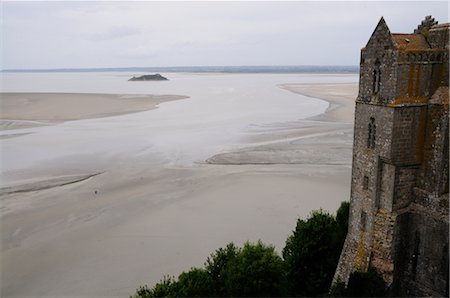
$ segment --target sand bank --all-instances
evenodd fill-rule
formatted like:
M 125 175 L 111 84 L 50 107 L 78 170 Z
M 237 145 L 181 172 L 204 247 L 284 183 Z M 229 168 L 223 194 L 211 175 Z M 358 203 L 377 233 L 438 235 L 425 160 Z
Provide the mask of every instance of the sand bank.
M 16 129 L 50 124 L 65 121 L 113 116 L 149 110 L 156 108 L 158 104 L 169 101 L 188 98 L 186 96 L 174 95 L 140 95 L 106 94 L 68 93 L 0 93 L 0 105 L 1 109 L 0 130 L 9 129 Z
M 265 243 L 273 243 L 281 250 L 298 217 L 305 217 L 313 209 L 325 208 L 335 211 L 340 201 L 346 199 L 348 174 L 346 169 L 327 167 L 298 169 L 289 165 L 275 166 L 212 166 L 196 169 L 166 169 L 160 168 L 156 171 L 140 171 L 124 168 L 122 173 L 107 172 L 82 182 L 25 194 L 21 196 L 22 205 L 2 218 L 2 297 L 15 296 L 126 296 L 132 294 L 139 285 L 152 284 L 165 275 L 176 275 L 192 266 L 202 266 L 207 256 L 214 250 L 231 242 L 241 245 L 245 240 L 256 241 L 261 238 Z M 323 180 L 327 180 L 327 188 L 323 184 Z
M 353 120 L 355 101 L 358 90 L 358 85 L 353 83 L 349 84 L 342 83 L 340 84 L 285 84 L 279 85 L 279 87 L 296 93 L 315 98 L 324 99 L 331 104 L 325 113 L 312 118 L 312 119 L 330 121 L 347 122 L 351 121 L 353 124 Z
M 243 146 L 208 159 L 212 164 L 214 159 L 224 158 L 223 165 L 200 163 L 184 167 L 176 166 L 158 155 L 142 153 L 134 155 L 113 156 L 105 163 L 99 163 L 97 156 L 76 156 L 28 169 L 25 174 L 47 178 L 20 182 L 15 185 L 21 192 L 6 191 L 0 197 L 1 203 L 1 293 L 1 297 L 18 296 L 113 296 L 122 297 L 131 295 L 139 285 L 154 283 L 165 275 L 177 275 L 193 266 L 202 266 L 209 253 L 231 241 L 239 245 L 248 240 L 274 244 L 279 252 L 283 248 L 287 236 L 294 229 L 297 218 L 307 216 L 311 210 L 322 208 L 335 212 L 340 202 L 349 198 L 352 121 L 352 107 L 355 93 L 343 98 L 335 98 L 335 108 L 318 118 L 249 127 L 243 134 Z M 314 95 L 325 99 L 339 87 L 322 85 Z M 298 92 L 311 85 L 289 85 Z M 63 168 L 63 164 L 69 162 L 74 166 Z M 17 174 L 18 181 L 25 172 Z M 103 173 L 90 177 L 91 173 Z
M 227 165 L 234 164 L 240 165 L 247 164 L 302 164 L 325 165 L 350 165 L 352 156 L 353 121 L 354 115 L 354 104 L 357 93 L 357 84 L 282 84 L 280 88 L 296 93 L 328 101 L 330 105 L 325 113 L 303 120 L 283 124 L 278 127 L 274 125 L 256 129 L 250 133 L 248 146 L 231 152 L 226 152 L 215 155 L 208 159 L 206 163 Z

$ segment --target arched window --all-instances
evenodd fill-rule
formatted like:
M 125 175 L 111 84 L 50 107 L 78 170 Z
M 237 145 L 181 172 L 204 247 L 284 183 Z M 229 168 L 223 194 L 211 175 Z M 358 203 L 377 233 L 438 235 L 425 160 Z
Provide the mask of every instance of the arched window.
M 372 149 L 376 148 L 375 147 L 376 129 L 375 120 L 372 116 L 370 119 L 370 122 L 368 126 L 368 132 L 367 147 Z
M 380 63 L 378 59 L 377 59 L 375 63 L 375 66 L 373 72 L 373 90 L 374 94 L 378 93 L 380 89 L 380 78 L 381 80 Z

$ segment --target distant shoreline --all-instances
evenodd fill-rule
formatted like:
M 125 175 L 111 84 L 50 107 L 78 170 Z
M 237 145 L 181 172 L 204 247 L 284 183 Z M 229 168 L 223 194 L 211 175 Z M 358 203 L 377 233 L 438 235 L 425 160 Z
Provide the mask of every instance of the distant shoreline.
M 43 69 L 10 69 L 0 70 L 1 73 L 32 73 L 65 72 L 128 72 L 132 71 L 139 72 L 183 72 L 206 73 L 281 73 L 322 73 L 345 74 L 353 74 L 358 73 L 359 67 L 355 65 L 343 65 L 339 66 L 335 65 L 325 66 L 304 65 L 292 66 L 265 66 L 186 66 L 164 67 L 129 67 L 107 68 L 65 68 Z

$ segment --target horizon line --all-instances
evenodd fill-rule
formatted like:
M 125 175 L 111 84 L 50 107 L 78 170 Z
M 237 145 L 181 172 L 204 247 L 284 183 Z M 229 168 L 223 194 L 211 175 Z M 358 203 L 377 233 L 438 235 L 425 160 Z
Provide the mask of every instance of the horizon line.
M 360 67 L 357 65 L 207 65 L 203 66 L 199 65 L 193 66 L 146 66 L 114 67 L 87 67 L 73 68 L 69 67 L 63 68 L 18 68 L 0 69 L 1 73 L 10 72 L 78 72 L 101 71 L 163 71 L 172 72 L 176 71 L 209 72 L 233 72 L 260 71 L 264 70 L 269 71 L 278 71 L 280 72 L 284 70 L 294 71 L 298 71 L 326 69 L 330 70 L 339 68 L 343 68 L 347 71 L 356 71 Z

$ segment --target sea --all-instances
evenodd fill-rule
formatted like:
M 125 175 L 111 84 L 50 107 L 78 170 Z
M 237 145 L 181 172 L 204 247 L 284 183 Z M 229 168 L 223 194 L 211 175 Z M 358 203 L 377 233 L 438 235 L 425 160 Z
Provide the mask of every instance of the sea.
M 185 99 L 161 103 L 156 109 L 117 116 L 53 123 L 49 125 L 0 131 L 0 187 L 32 185 L 57 178 L 102 173 L 96 178 L 64 187 L 3 197 L 0 212 L 3 236 L 2 258 L 4 267 L 1 289 L 3 295 L 67 297 L 71 296 L 100 297 L 124 297 L 133 294 L 137 287 L 148 282 L 150 286 L 165 274 L 177 274 L 194 266 L 201 266 L 209 253 L 231 241 L 238 243 L 247 239 L 254 241 L 260 239 L 281 249 L 301 212 L 309 212 L 313 206 L 331 208 L 348 195 L 348 185 L 334 181 L 338 175 L 345 178 L 350 169 L 339 170 L 337 174 L 322 176 L 331 168 L 321 167 L 317 177 L 335 177 L 323 182 L 303 175 L 297 176 L 298 165 L 266 169 L 255 166 L 218 166 L 204 163 L 213 155 L 258 147 L 263 142 L 288 142 L 292 131 L 317 125 L 306 118 L 323 113 L 330 106 L 327 101 L 297 94 L 281 88 L 282 84 L 327 84 L 357 83 L 357 72 L 318 69 L 307 71 L 275 69 L 271 71 L 260 68 L 230 68 L 220 71 L 208 68 L 197 71 L 191 69 L 141 69 L 1 71 L 0 92 L 22 92 L 134 94 L 171 94 L 189 96 Z M 166 77 L 168 81 L 127 81 L 131 77 L 157 72 Z M 324 200 L 313 194 L 302 196 L 312 189 L 325 189 L 332 185 L 334 194 Z M 273 133 L 277 135 L 277 139 L 266 138 Z M 267 183 L 268 179 L 275 179 L 275 184 Z
M 353 65 L 344 65 L 340 66 L 332 65 L 324 65 L 320 66 L 316 65 L 293 65 L 285 66 L 281 65 L 269 66 L 259 65 L 257 66 L 185 66 L 163 67 L 127 67 L 105 68 L 69 68 L 47 69 L 12 69 L 2 71 L 4 72 L 178 72 L 201 73 L 357 73 L 360 67 Z
M 161 103 L 157 109 L 119 116 L 63 122 L 55 125 L 0 131 L 0 136 L 9 136 L 1 140 L 1 178 L 5 184 L 15 172 L 23 172 L 38 166 L 65 163 L 75 156 L 97 156 L 96 162 L 107 164 L 108 159 L 126 158 L 142 154 L 157 156 L 174 166 L 189 166 L 203 162 L 213 155 L 243 147 L 246 142 L 246 137 L 267 127 L 300 120 L 323 113 L 329 105 L 327 101 L 296 94 L 279 87 L 283 84 L 356 83 L 359 77 L 352 67 L 212 67 L 105 69 L 1 71 L 1 92 L 26 92 L 130 94 L 171 94 L 188 96 L 188 99 Z M 161 73 L 169 81 L 127 81 L 131 77 L 156 72 Z

